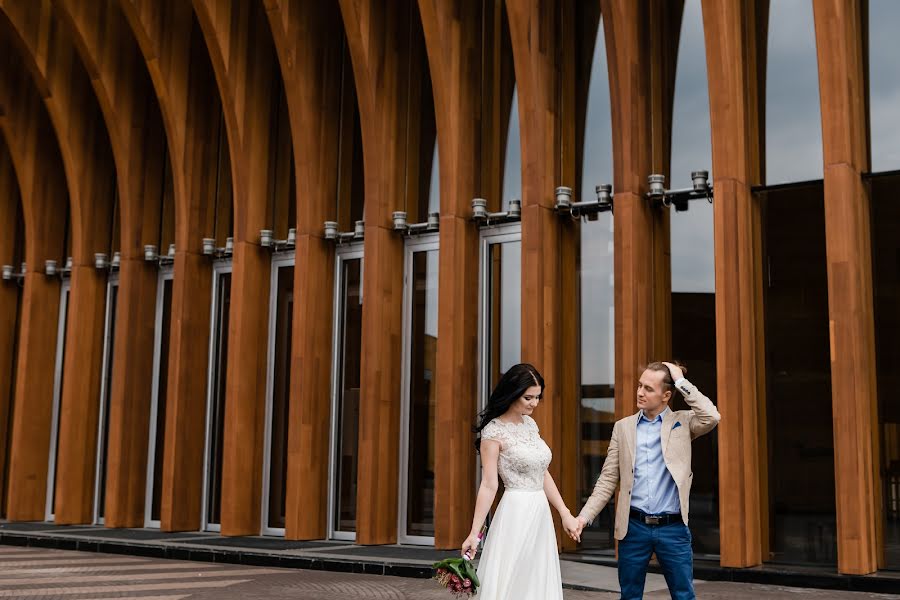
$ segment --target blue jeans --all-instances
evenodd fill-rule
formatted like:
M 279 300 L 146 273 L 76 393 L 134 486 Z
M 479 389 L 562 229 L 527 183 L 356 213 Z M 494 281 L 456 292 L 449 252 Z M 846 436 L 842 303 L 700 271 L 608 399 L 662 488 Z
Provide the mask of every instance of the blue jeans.
M 695 596 L 693 585 L 692 550 L 692 538 L 688 527 L 681 522 L 664 525 L 648 525 L 637 519 L 631 518 L 626 536 L 618 545 L 618 574 L 622 600 L 640 600 L 643 596 L 646 574 L 651 554 L 655 552 L 666 580 L 671 596 L 674 600 L 693 600 Z

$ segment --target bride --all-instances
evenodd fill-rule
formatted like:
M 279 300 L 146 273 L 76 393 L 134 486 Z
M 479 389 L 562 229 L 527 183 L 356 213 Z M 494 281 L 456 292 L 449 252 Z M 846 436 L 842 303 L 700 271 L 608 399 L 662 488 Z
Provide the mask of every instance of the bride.
M 462 554 L 474 559 L 478 544 L 478 533 L 491 507 L 498 489 L 498 473 L 504 484 L 505 490 L 492 521 L 477 572 L 481 585 L 478 595 L 479 600 L 562 600 L 563 596 L 556 537 L 549 504 L 559 512 L 564 529 L 577 540 L 578 523 L 566 506 L 547 468 L 551 460 L 551 450 L 540 436 L 537 424 L 530 416 L 542 398 L 545 383 L 539 372 L 530 364 L 517 364 L 504 374 L 494 390 L 475 430 L 480 436 L 475 443 L 480 450 L 483 473 L 477 497 L 471 532 L 461 547 Z

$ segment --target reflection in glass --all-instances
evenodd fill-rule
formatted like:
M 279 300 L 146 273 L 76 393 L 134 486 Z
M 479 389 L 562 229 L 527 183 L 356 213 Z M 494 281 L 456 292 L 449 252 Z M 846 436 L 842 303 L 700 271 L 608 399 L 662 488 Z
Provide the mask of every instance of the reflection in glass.
M 285 528 L 289 408 L 291 343 L 292 334 L 294 266 L 277 267 L 277 292 L 275 311 L 274 345 L 273 379 L 271 405 L 270 439 L 268 465 L 268 488 L 267 527 L 281 529 Z
M 438 250 L 413 252 L 410 267 L 408 296 L 411 309 L 408 334 L 409 362 L 408 398 L 409 405 L 407 460 L 407 489 L 406 535 L 434 536 L 434 465 L 435 403 L 436 389 L 434 383 L 438 312 Z
M 108 286 L 107 299 L 107 311 L 105 327 L 105 339 L 102 391 L 98 443 L 98 454 L 96 474 L 96 520 L 104 519 L 105 509 L 105 495 L 107 448 L 109 429 L 109 416 L 112 376 L 112 358 L 114 354 L 115 320 L 118 291 L 118 282 L 110 282 Z
M 205 513 L 207 525 L 216 525 L 220 523 L 221 507 L 222 465 L 224 441 L 225 402 L 228 344 L 228 329 L 230 306 L 231 272 L 219 273 L 213 310 L 216 316 L 211 360 L 212 370 L 210 381 L 210 400 L 208 406 L 207 472 L 206 501 Z
M 792 563 L 836 564 L 836 522 L 827 277 L 825 250 L 825 233 L 822 183 L 759 193 L 763 211 L 763 245 L 766 250 L 765 328 L 767 397 L 766 412 L 768 424 L 771 549 L 774 561 Z
M 900 235 L 900 204 L 896 200 L 896 190 L 900 182 L 900 176 L 872 179 L 872 247 L 876 344 L 876 368 L 879 424 L 881 429 L 881 468 L 884 528 L 885 568 L 900 570 L 900 404 L 895 390 L 900 389 L 900 328 L 900 313 L 896 310 L 900 303 Z
M 900 103 L 900 63 L 897 59 L 898 46 L 896 36 L 900 26 L 900 4 L 895 0 L 868 0 L 869 21 L 868 25 L 869 51 L 869 91 L 871 146 L 871 170 L 875 172 L 900 169 L 900 114 L 896 108 Z
M 772 0 L 770 4 L 768 41 L 765 116 L 765 153 L 766 183 L 770 185 L 823 178 L 823 162 L 817 58 L 812 3 L 808 1 L 786 0 Z
M 60 318 L 58 324 L 58 337 L 56 358 L 55 381 L 52 411 L 50 461 L 48 477 L 48 493 L 50 501 L 47 511 L 47 520 L 52 520 L 55 513 L 56 491 L 55 479 L 58 460 L 59 426 L 61 397 L 63 386 L 63 381 L 70 293 L 70 283 L 67 279 L 63 284 L 61 292 L 60 309 Z
M 335 414 L 338 429 L 335 439 L 336 465 L 333 486 L 335 503 L 333 529 L 339 532 L 354 532 L 356 528 L 356 513 L 359 417 L 362 316 L 363 303 L 362 288 L 362 258 L 342 260 L 341 285 L 339 297 L 340 305 L 337 357 L 337 382 Z
M 489 245 L 488 267 L 489 303 L 489 313 L 486 325 L 489 338 L 490 366 L 487 394 L 494 388 L 503 374 L 511 367 L 520 362 L 521 348 L 521 241 L 509 241 Z
M 160 329 L 158 333 L 159 346 L 157 382 L 155 403 L 156 415 L 154 433 L 153 480 L 153 489 L 150 518 L 151 521 L 157 522 L 161 519 L 162 480 L 165 449 L 165 432 L 167 397 L 168 365 L 173 280 L 169 277 L 161 280 L 162 290 L 162 299 L 161 314 L 158 321 Z
M 605 460 L 615 418 L 614 405 L 614 285 L 613 262 L 613 213 L 601 213 L 596 222 L 582 222 L 580 229 L 580 249 L 579 272 L 580 282 L 581 376 L 580 399 L 580 451 L 579 504 L 583 505 L 591 492 Z M 584 138 L 584 156 L 581 187 L 582 198 L 591 197 L 596 184 L 612 183 L 612 144 L 611 115 L 605 41 L 601 19 L 595 38 L 587 99 Z M 582 548 L 611 549 L 614 544 L 614 501 L 611 502 L 582 534 Z
M 503 183 L 501 197 L 501 210 L 507 211 L 510 199 L 522 199 L 521 146 L 517 91 L 517 86 L 513 91 L 510 110 L 504 158 Z
M 715 292 L 713 206 L 705 201 L 692 201 L 686 213 L 670 209 L 670 230 L 672 338 L 673 357 L 688 365 L 690 378 L 715 402 L 716 384 Z M 690 171 L 710 169 L 712 161 L 709 105 L 702 17 L 700 0 L 688 0 L 684 6 L 674 101 L 671 170 L 672 188 L 691 188 Z M 700 437 L 693 444 L 692 467 L 695 474 L 690 503 L 694 551 L 703 554 L 719 554 L 719 513 L 717 429 L 710 434 Z M 676 393 L 671 405 L 672 411 L 689 409 L 681 394 Z

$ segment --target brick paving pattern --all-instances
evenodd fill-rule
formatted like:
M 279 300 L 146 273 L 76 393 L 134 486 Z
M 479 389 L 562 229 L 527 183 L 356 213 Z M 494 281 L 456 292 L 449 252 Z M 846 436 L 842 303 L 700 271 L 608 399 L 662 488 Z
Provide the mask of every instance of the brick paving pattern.
M 27 598 L 39 600 L 135 599 L 144 600 L 277 600 L 286 599 L 321 600 L 362 599 L 395 600 L 449 600 L 450 596 L 430 580 L 316 571 L 250 567 L 217 563 L 188 562 L 35 548 L 0 547 L 0 598 Z M 842 599 L 866 600 L 898 597 L 878 594 L 859 594 L 744 584 L 700 583 L 697 590 L 699 599 L 753 600 L 771 598 L 831 600 Z M 613 600 L 619 596 L 614 593 L 565 590 L 565 600 Z M 664 590 L 646 594 L 646 598 L 668 598 L 668 593 Z

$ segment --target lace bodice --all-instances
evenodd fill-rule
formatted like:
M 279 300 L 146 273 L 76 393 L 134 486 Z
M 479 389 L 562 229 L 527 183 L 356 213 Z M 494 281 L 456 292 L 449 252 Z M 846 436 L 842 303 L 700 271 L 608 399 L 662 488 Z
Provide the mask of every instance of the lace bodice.
M 552 453 L 550 449 L 540 436 L 536 422 L 530 416 L 523 416 L 524 423 L 519 424 L 505 423 L 495 418 L 486 425 L 481 433 L 481 438 L 499 441 L 501 445 L 498 467 L 498 473 L 506 488 L 513 489 L 539 490 L 543 488 L 544 473 L 551 461 Z

